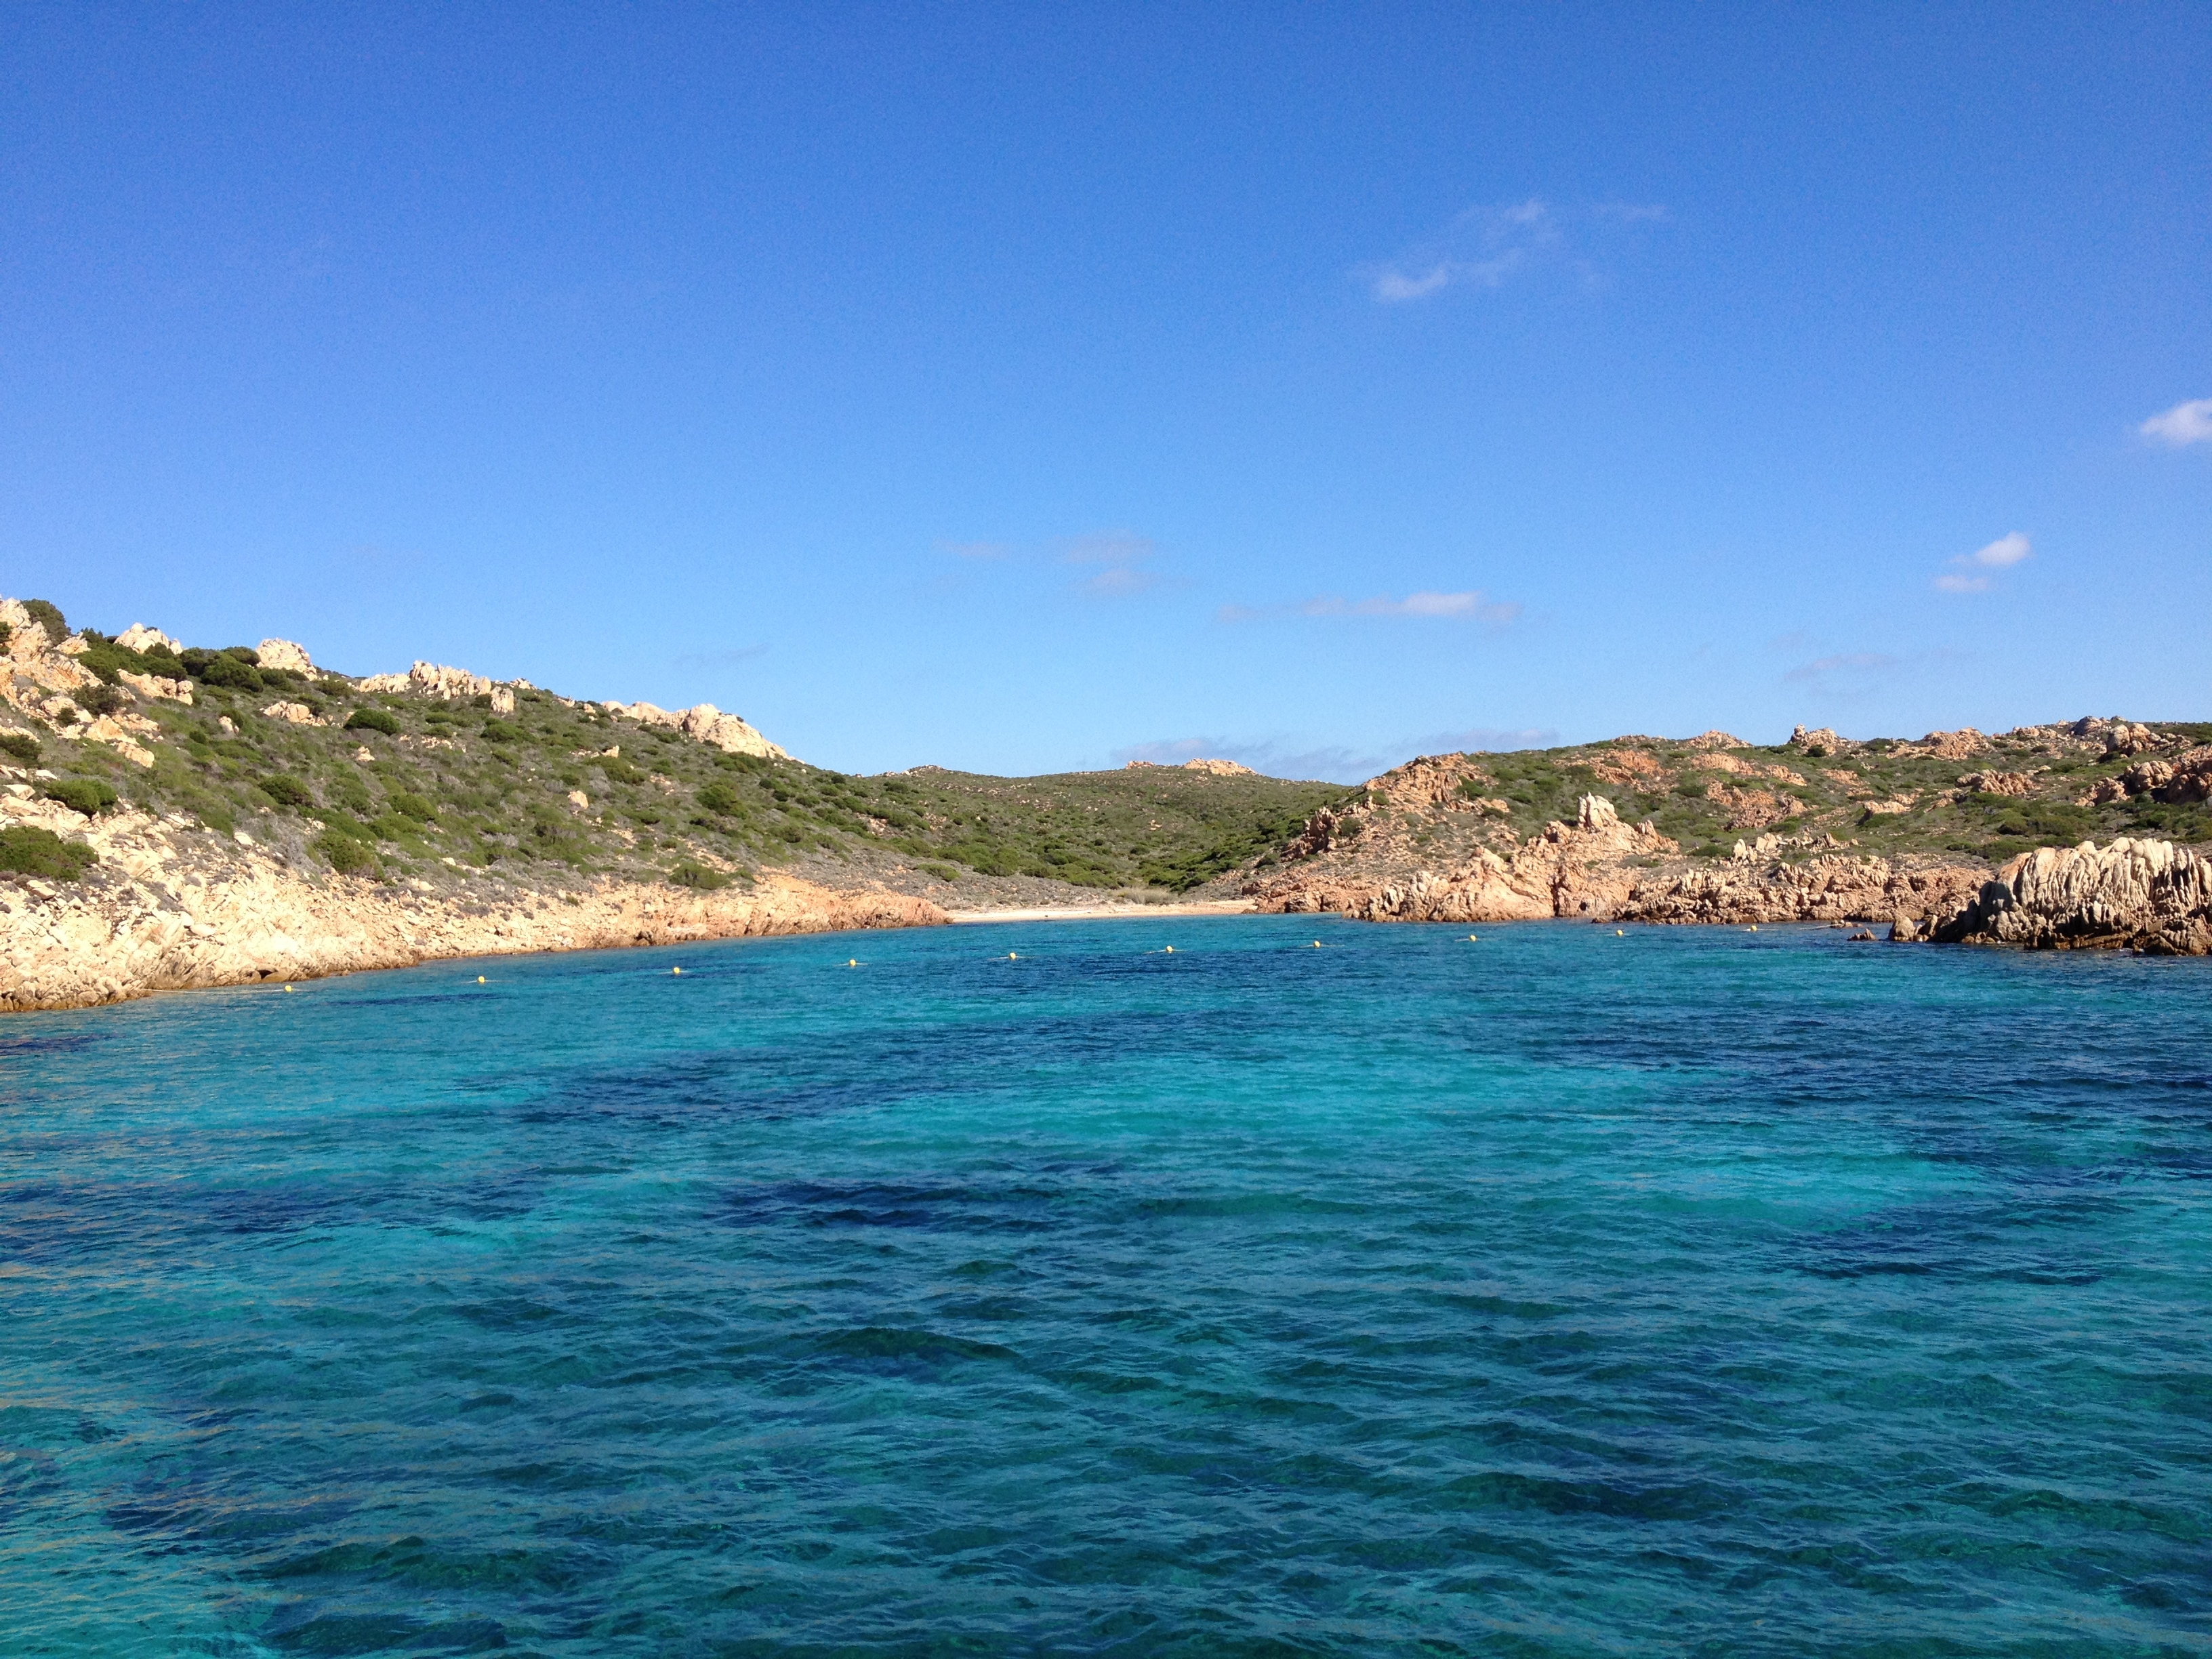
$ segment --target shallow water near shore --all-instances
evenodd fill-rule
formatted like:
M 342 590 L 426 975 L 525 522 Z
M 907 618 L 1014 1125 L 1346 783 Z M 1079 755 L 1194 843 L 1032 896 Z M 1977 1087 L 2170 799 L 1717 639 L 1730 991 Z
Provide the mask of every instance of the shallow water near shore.
M 1181 918 L 775 939 L 430 967 L 276 989 L 194 994 L 0 1025 L 0 1654 L 2192 1654 L 2212 1639 L 2212 962 L 1851 945 L 1827 928 L 1366 927 L 1301 918 Z

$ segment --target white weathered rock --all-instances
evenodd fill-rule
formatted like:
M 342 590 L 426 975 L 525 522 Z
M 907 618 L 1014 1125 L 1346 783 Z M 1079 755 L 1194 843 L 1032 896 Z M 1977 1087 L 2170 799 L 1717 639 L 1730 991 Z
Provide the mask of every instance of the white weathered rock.
M 307 705 L 296 702 L 281 701 L 263 708 L 260 712 L 264 717 L 296 725 L 317 725 L 322 723 Z
M 2203 954 L 2212 950 L 2212 860 L 2166 842 L 2119 838 L 2101 849 L 2089 841 L 2072 848 L 2042 848 L 2010 861 L 1966 906 L 1931 930 L 1936 939 L 1950 941 L 2012 943 L 2042 948 L 2127 945 L 2160 953 Z
M 137 736 L 158 733 L 160 729 L 155 722 L 127 711 L 102 716 L 71 733 L 81 739 L 98 742 L 112 747 L 137 766 L 150 768 L 155 761 L 151 752 L 137 741 Z
M 502 684 L 495 684 L 489 692 L 490 708 L 495 714 L 512 714 L 515 711 L 517 701 L 514 688 Z
M 195 702 L 191 681 L 125 670 L 119 672 L 119 680 L 143 696 L 168 700 L 189 705 Z
M 679 731 L 728 752 L 748 754 L 769 758 L 789 758 L 786 750 L 770 742 L 739 716 L 721 713 L 714 705 L 703 703 L 684 710 L 670 711 L 642 701 L 629 704 L 611 703 L 603 706 L 643 725 Z
M 261 666 L 301 673 L 312 673 L 315 667 L 305 647 L 293 641 L 277 638 L 267 638 L 261 641 L 256 648 Z
M 183 647 L 178 641 L 159 629 L 146 624 L 135 623 L 117 638 L 116 643 L 126 650 L 143 653 L 158 646 L 172 655 L 181 653 Z

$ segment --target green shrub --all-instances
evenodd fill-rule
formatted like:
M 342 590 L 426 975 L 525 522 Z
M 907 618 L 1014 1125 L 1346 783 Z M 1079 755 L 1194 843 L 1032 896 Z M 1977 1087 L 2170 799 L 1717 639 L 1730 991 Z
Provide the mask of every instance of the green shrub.
M 98 859 L 93 848 L 82 843 L 66 841 L 46 830 L 30 827 L 11 827 L 0 830 L 0 871 L 62 880 L 77 880 Z
M 0 752 L 5 752 L 27 765 L 35 765 L 40 757 L 41 747 L 37 738 L 28 732 L 15 731 L 0 732 Z
M 390 797 L 390 804 L 394 811 L 416 821 L 428 821 L 435 816 L 435 810 L 431 801 L 418 794 L 402 791 L 392 793 Z
M 0 650 L 4 650 L 12 638 L 12 626 L 3 621 L 0 621 Z
M 344 730 L 371 730 L 387 735 L 397 735 L 400 729 L 399 722 L 390 714 L 379 708 L 356 708 L 345 722 Z
M 495 743 L 513 742 L 524 735 L 519 727 L 500 720 L 493 720 L 486 722 L 482 729 L 482 734 L 486 740 Z
M 78 777 L 49 781 L 44 787 L 42 794 L 89 817 L 113 805 L 118 799 L 116 790 L 104 781 Z
M 690 861 L 685 861 L 676 866 L 670 873 L 669 879 L 673 885 L 699 890 L 714 890 L 730 885 L 732 878 L 729 875 Z
M 369 845 L 351 836 L 333 832 L 327 832 L 315 839 L 313 848 L 337 873 L 350 873 L 368 867 L 375 862 L 375 854 Z
M 209 661 L 198 677 L 205 684 L 215 687 L 249 691 L 264 690 L 265 683 L 258 669 L 234 656 L 226 653 L 216 655 Z
M 375 819 L 370 827 L 378 840 L 395 842 L 418 834 L 422 827 L 418 820 L 398 811 L 387 811 Z
M 708 784 L 698 792 L 696 798 L 700 805 L 714 813 L 726 815 L 738 810 L 741 800 L 736 791 L 726 784 L 716 782 Z
M 48 600 L 33 599 L 24 602 L 24 608 L 33 620 L 42 627 L 51 643 L 58 645 L 69 636 L 69 629 L 61 610 Z
M 129 696 L 111 684 L 104 684 L 75 694 L 74 700 L 81 708 L 95 718 L 117 712 L 129 705 L 131 702 Z
M 259 787 L 273 799 L 283 805 L 298 808 L 312 805 L 316 802 L 313 793 L 305 782 L 289 775 L 274 774 L 259 780 Z

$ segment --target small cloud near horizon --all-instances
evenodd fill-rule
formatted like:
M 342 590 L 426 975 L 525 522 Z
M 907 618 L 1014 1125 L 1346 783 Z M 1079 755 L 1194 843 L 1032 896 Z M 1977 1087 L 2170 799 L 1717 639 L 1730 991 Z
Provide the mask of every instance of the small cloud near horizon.
M 2212 398 L 2183 402 L 2142 422 L 2136 429 L 2141 437 L 2173 448 L 2203 442 L 2212 442 Z
M 1951 562 L 1960 569 L 1936 576 L 1934 584 L 1940 591 L 1954 593 L 1977 593 L 1989 591 L 1993 584 L 1989 570 L 2008 568 L 2032 556 L 2033 548 L 2028 536 L 2015 530 L 1968 555 L 1960 556 Z
M 1130 531 L 1116 529 L 1100 532 L 1070 538 L 1061 544 L 1060 558 L 1069 563 L 1105 567 L 1081 584 L 1081 591 L 1090 597 L 1108 599 L 1132 598 L 1158 586 L 1162 578 L 1157 571 L 1146 568 L 1158 552 L 1156 541 Z
M 1480 622 L 1494 629 L 1509 625 L 1520 617 L 1522 607 L 1516 603 L 1489 601 L 1480 589 L 1458 592 L 1419 591 L 1399 599 L 1386 594 L 1352 602 L 1340 596 L 1324 595 L 1290 603 L 1263 606 L 1224 605 L 1216 614 L 1218 622 L 1236 623 L 1291 617 L 1318 618 L 1362 617 L 1406 619 L 1462 619 Z
M 760 658 L 767 654 L 770 647 L 764 643 L 744 647 L 680 654 L 674 659 L 675 665 L 680 667 L 696 669 L 708 669 L 732 667 Z
M 1870 652 L 1834 653 L 1802 665 L 1787 672 L 1783 677 L 1784 682 L 1799 684 L 1825 682 L 1831 677 L 1844 674 L 1874 678 L 1898 666 L 1900 659 L 1890 654 Z
M 1370 750 L 1342 745 L 1302 746 L 1290 739 L 1241 740 L 1224 738 L 1200 738 L 1142 743 L 1114 750 L 1111 758 L 1117 766 L 1139 761 L 1163 766 L 1178 766 L 1193 758 L 1218 758 L 1233 761 L 1273 777 L 1358 784 L 1419 756 L 1482 750 L 1498 751 L 1553 745 L 1560 739 L 1558 731 L 1548 728 L 1503 729 L 1481 727 L 1427 734 Z

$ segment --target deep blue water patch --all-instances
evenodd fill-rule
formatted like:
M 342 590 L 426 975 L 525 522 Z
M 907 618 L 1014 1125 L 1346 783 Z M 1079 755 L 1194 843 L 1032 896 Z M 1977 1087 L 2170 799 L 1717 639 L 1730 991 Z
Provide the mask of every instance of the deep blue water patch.
M 1857 946 L 1829 929 L 1367 928 L 1306 920 L 1162 921 L 778 940 L 463 964 L 9 1021 L 0 1060 L 0 1653 L 734 1655 L 2178 1654 L 2212 1650 L 2212 963 Z

